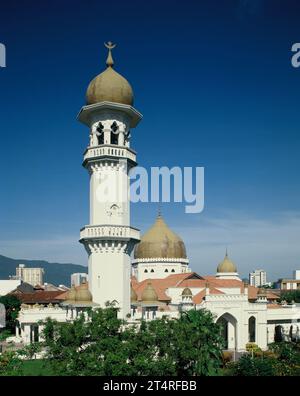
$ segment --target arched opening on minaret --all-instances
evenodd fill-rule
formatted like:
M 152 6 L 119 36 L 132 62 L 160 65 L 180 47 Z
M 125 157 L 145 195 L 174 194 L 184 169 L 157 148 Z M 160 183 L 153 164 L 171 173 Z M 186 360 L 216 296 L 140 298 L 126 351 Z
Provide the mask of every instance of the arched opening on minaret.
M 111 126 L 111 144 L 118 145 L 118 140 L 119 128 L 116 122 L 114 121 L 112 125 Z
M 103 145 L 104 143 L 104 127 L 102 123 L 100 121 L 97 127 L 97 131 L 98 145 Z

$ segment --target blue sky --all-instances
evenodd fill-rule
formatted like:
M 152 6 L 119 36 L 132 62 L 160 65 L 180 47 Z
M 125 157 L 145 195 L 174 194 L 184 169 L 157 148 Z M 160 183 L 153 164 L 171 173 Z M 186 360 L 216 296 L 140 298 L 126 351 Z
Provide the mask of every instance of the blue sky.
M 1 189 L 0 200 L 0 253 L 12 257 L 87 264 L 84 248 L 78 244 L 79 229 L 88 222 L 88 174 L 81 166 L 82 154 L 88 142 L 88 130 L 76 121 L 76 116 L 85 100 L 85 92 L 89 81 L 105 67 L 106 51 L 102 42 L 112 40 L 118 44 L 114 52 L 115 68 L 131 82 L 135 95 L 135 106 L 145 117 L 132 135 L 132 147 L 138 152 L 138 161 L 141 166 L 205 166 L 205 211 L 196 215 L 185 214 L 183 204 L 163 204 L 162 209 L 166 221 L 185 241 L 192 268 L 201 274 L 213 274 L 227 247 L 242 276 L 255 268 L 266 268 L 271 279 L 290 275 L 300 264 L 299 98 L 300 94 L 300 70 L 291 66 L 291 45 L 300 41 L 300 7 L 296 1 L 262 0 L 159 1 L 143 2 L 117 0 L 112 3 L 82 0 L 41 2 L 29 0 L 24 3 L 13 0 L 0 8 L 0 41 L 7 47 L 7 68 L 0 68 L 0 114 L 1 147 L 0 164 Z M 153 223 L 157 210 L 157 204 L 133 204 L 132 209 L 132 224 L 144 231 Z

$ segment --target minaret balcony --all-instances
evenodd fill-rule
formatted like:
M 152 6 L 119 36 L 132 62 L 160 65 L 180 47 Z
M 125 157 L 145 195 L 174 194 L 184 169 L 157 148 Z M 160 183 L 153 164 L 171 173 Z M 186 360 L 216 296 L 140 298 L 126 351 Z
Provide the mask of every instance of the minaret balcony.
M 89 239 L 95 239 L 99 240 L 100 239 L 109 240 L 113 239 L 122 240 L 128 240 L 132 239 L 138 241 L 140 240 L 140 231 L 134 227 L 119 225 L 111 226 L 113 225 L 103 225 L 97 226 L 93 225 L 89 225 L 81 229 L 80 234 L 80 242 Z
M 136 163 L 136 152 L 128 147 L 113 145 L 99 145 L 101 146 L 89 147 L 87 148 L 84 154 L 84 158 L 83 165 L 84 165 L 90 160 L 105 158 L 127 159 L 135 163 Z

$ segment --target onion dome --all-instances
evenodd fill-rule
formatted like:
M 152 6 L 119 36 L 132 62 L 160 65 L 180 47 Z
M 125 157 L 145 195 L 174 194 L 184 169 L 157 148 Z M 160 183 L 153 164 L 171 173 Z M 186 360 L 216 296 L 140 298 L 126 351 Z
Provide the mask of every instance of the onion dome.
M 67 292 L 66 296 L 66 300 L 69 301 L 74 301 L 76 297 L 76 290 L 74 285 L 72 285 L 71 289 Z
M 190 289 L 187 287 L 183 290 L 181 295 L 185 297 L 192 297 L 192 293 Z
M 90 83 L 87 90 L 86 95 L 86 101 L 88 105 L 98 103 L 105 101 L 114 102 L 129 105 L 133 105 L 133 91 L 131 86 L 127 80 L 113 69 L 114 62 L 112 56 L 111 51 L 116 45 L 111 42 L 105 43 L 105 45 L 108 50 L 108 56 L 106 61 L 107 69 L 103 72 L 96 76 Z
M 153 287 L 151 282 L 148 282 L 147 285 L 142 294 L 142 301 L 146 303 L 157 303 L 158 301 L 158 297 L 156 292 L 154 288 Z
M 217 270 L 218 273 L 236 273 L 237 271 L 237 269 L 235 265 L 228 257 L 227 250 L 226 253 L 224 260 L 218 265 Z
M 138 298 L 137 294 L 131 285 L 131 302 L 137 302 Z
M 92 295 L 89 290 L 88 288 L 88 284 L 84 281 L 77 289 L 75 298 L 76 302 L 80 301 L 81 302 L 91 302 L 92 300 Z
M 136 246 L 134 252 L 134 259 L 155 258 L 186 258 L 186 251 L 184 243 L 181 238 L 172 231 L 167 225 L 160 214 L 159 214 L 154 224 L 142 237 L 140 242 Z

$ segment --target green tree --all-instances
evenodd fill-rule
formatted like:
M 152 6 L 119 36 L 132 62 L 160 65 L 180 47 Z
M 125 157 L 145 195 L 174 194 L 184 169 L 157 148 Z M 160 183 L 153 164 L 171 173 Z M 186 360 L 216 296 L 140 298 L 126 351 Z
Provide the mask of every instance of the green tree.
M 22 363 L 17 353 L 13 351 L 7 351 L 1 354 L 0 355 L 0 376 L 14 376 L 21 375 L 22 373 L 21 367 Z
M 289 303 L 289 304 L 293 302 L 298 303 L 300 303 L 300 290 L 295 290 L 291 291 L 288 291 L 282 292 L 280 297 L 280 301 L 285 301 Z
M 281 342 L 279 343 L 274 343 L 269 346 L 270 351 L 274 353 L 276 357 L 277 369 L 277 375 L 282 376 L 300 375 L 300 344 L 292 342 Z
M 11 335 L 15 332 L 16 322 L 20 308 L 21 304 L 20 300 L 15 296 L 11 295 L 8 295 L 0 297 L 0 303 L 1 303 L 5 306 L 6 312 L 6 327 L 5 329 L 10 331 Z
M 221 365 L 222 357 L 221 351 L 222 345 L 221 331 L 219 325 L 215 324 L 212 314 L 206 310 L 193 311 L 183 314 L 178 320 L 164 318 L 142 323 L 138 326 L 127 326 L 125 322 L 117 318 L 117 310 L 111 306 L 107 308 L 90 311 L 88 321 L 82 316 L 71 323 L 58 323 L 49 319 L 45 323 L 44 334 L 47 356 L 53 364 L 53 368 L 57 374 L 66 375 L 125 375 L 216 375 Z

